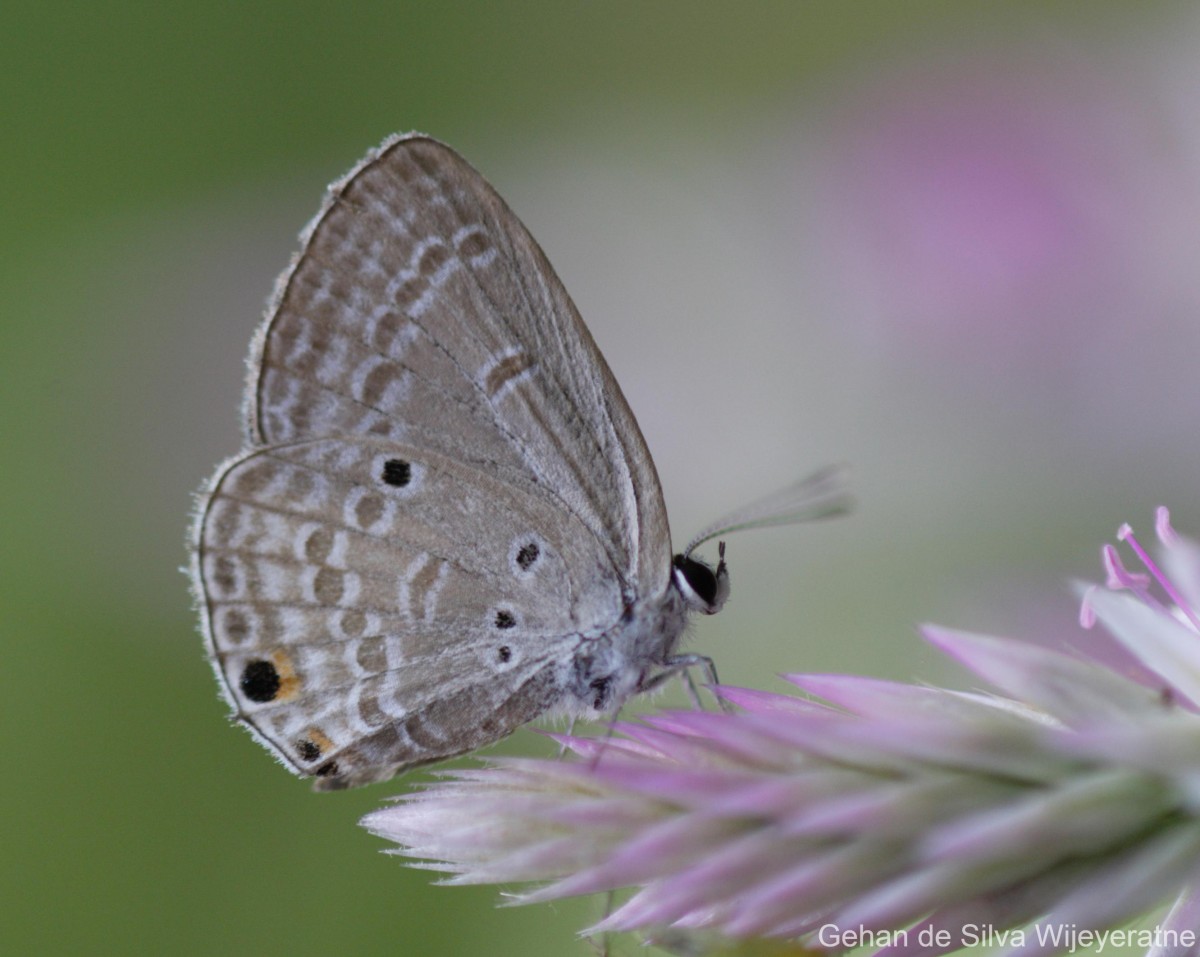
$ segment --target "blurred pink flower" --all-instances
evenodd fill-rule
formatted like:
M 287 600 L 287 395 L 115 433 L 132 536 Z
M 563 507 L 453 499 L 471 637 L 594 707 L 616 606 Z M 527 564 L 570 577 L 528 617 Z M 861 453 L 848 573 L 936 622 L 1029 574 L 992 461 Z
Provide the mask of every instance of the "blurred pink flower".
M 822 184 L 826 192 L 820 234 L 826 237 L 844 315 L 890 350 L 898 347 L 953 372 L 1021 379 L 1057 370 L 1060 389 L 1101 356 L 1145 346 L 1140 334 L 1176 325 L 1180 299 L 1177 248 L 1192 205 L 1196 173 L 1185 178 L 1153 114 L 1153 97 L 1111 65 L 1045 58 L 1009 49 L 995 64 L 930 62 L 886 88 L 879 82 L 853 106 L 843 108 L 825 156 Z M 1190 302 L 1197 300 L 1194 283 L 1187 279 Z
M 1153 957 L 1197 954 L 1200 909 L 1200 643 L 1195 612 L 1200 594 L 1200 548 L 1173 532 L 1164 509 L 1157 524 L 1164 551 L 1161 570 L 1127 529 L 1120 534 L 1147 569 L 1132 574 L 1106 549 L 1109 582 L 1086 593 L 1085 620 L 1101 622 L 1154 680 L 1149 687 L 1098 663 L 1020 642 L 929 627 L 925 637 L 997 690 L 997 694 L 969 693 L 845 675 L 793 675 L 788 679 L 813 699 L 726 687 L 718 691 L 737 713 L 669 712 L 622 725 L 611 739 L 563 737 L 579 760 L 494 759 L 484 768 L 462 770 L 363 819 L 367 829 L 399 845 L 397 852 L 451 875 L 446 884 L 540 882 L 516 900 L 530 902 L 624 888 L 633 893 L 590 931 L 633 930 L 701 953 L 718 933 L 733 953 L 763 939 L 795 940 L 807 949 L 835 952 L 862 945 L 886 957 L 934 955 L 981 943 L 1007 954 L 1050 955 L 1095 942 L 1141 946 Z M 1156 928 L 1111 930 L 1173 897 L 1176 904 Z

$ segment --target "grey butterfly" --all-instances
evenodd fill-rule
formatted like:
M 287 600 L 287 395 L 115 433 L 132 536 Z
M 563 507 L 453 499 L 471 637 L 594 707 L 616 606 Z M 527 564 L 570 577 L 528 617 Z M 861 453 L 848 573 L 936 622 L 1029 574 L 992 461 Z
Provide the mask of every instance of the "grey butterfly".
M 193 531 L 195 592 L 214 670 L 236 717 L 289 768 L 323 791 L 360 785 L 482 747 L 548 711 L 575 716 L 610 713 L 627 698 L 709 658 L 676 652 L 689 612 L 718 612 L 730 591 L 724 555 L 715 568 L 690 554 L 699 543 L 727 530 L 831 513 L 840 507 L 837 481 L 824 473 L 713 528 L 673 557 L 660 483 L 638 424 L 601 354 L 541 249 L 493 188 L 454 151 L 426 136 L 392 136 L 329 189 L 323 207 L 301 236 L 301 251 L 281 277 L 253 344 L 245 406 L 247 447 L 220 467 L 202 493 Z

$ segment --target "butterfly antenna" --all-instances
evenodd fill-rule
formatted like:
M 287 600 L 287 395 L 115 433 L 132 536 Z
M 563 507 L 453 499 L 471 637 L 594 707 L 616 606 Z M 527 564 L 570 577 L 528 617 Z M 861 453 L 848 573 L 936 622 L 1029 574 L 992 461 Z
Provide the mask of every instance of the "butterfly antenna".
M 752 502 L 726 515 L 703 530 L 689 543 L 683 553 L 686 558 L 698 546 L 712 539 L 742 530 L 785 525 L 828 518 L 847 513 L 854 504 L 848 489 L 848 468 L 840 465 L 824 468 L 786 487 Z

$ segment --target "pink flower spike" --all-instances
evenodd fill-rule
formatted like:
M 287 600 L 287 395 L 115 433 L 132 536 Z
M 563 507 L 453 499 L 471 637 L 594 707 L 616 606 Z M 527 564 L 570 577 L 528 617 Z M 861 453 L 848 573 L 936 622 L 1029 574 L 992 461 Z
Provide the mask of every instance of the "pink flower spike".
M 598 749 L 601 739 L 585 737 L 562 733 L 549 732 L 541 729 L 533 729 L 538 733 L 544 735 L 557 743 L 565 750 L 582 757 L 589 757 L 594 756 Z
M 829 711 L 828 706 L 793 696 L 766 691 L 728 686 L 717 686 L 712 689 L 721 698 L 751 713 L 770 714 L 774 713 L 803 714 Z
M 1003 957 L 1051 957 L 1091 942 L 1071 935 L 1114 932 L 1140 913 L 1176 901 L 1154 938 L 1134 938 L 1148 957 L 1200 957 L 1200 712 L 1200 641 L 1186 597 L 1200 592 L 1200 547 L 1174 531 L 1160 511 L 1161 570 L 1150 562 L 1127 526 L 1119 535 L 1154 577 L 1126 571 L 1113 548 L 1103 552 L 1111 586 L 1088 589 L 1082 617 L 1101 623 L 1123 653 L 1104 655 L 1105 635 L 1094 634 L 1079 654 L 998 637 L 926 626 L 925 638 L 995 691 L 962 691 L 849 675 L 789 675 L 801 691 L 795 698 L 750 689 L 716 688 L 739 711 L 675 710 L 614 724 L 608 737 L 555 736 L 569 751 L 559 760 L 494 758 L 482 767 L 449 771 L 420 792 L 369 816 L 364 824 L 422 867 L 447 872 L 450 883 L 533 883 L 517 903 L 547 901 L 575 894 L 622 891 L 621 900 L 593 930 L 623 930 L 677 943 L 680 953 L 839 953 L 852 948 L 881 957 L 928 957 L 978 945 Z M 839 943 L 820 936 L 828 927 L 869 935 Z M 981 927 L 1005 937 L 978 939 Z
M 875 715 L 911 712 L 919 708 L 932 689 L 881 679 L 851 675 L 810 673 L 812 674 L 789 674 L 784 676 L 787 681 L 804 691 L 832 703 L 842 709 L 861 715 Z
M 975 673 L 1014 699 L 1028 703 L 1069 726 L 1084 726 L 1099 722 L 1118 720 L 1131 714 L 1157 713 L 1161 706 L 1156 694 L 1117 675 L 1092 661 L 1082 660 L 1030 643 L 926 626 L 922 631 L 930 641 Z

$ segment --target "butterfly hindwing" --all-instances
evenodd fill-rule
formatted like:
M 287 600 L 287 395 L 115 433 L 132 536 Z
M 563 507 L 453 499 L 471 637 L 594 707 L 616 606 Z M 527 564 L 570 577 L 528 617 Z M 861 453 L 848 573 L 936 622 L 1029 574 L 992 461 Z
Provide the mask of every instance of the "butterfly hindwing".
M 475 747 L 513 730 L 497 718 L 486 735 L 478 729 L 483 714 L 500 712 L 515 689 L 533 681 L 547 706 L 573 648 L 592 622 L 620 615 L 614 570 L 575 516 L 547 509 L 537 496 L 444 456 L 377 438 L 307 440 L 253 451 L 225 467 L 214 482 L 201 521 L 199 567 L 213 661 L 236 713 L 300 770 L 309 774 L 339 752 L 391 725 L 415 721 L 441 700 L 479 711 L 480 720 L 466 720 Z M 392 765 L 445 758 L 427 732 L 424 744 L 397 739 L 389 758 Z M 457 747 L 453 734 L 442 747 Z

